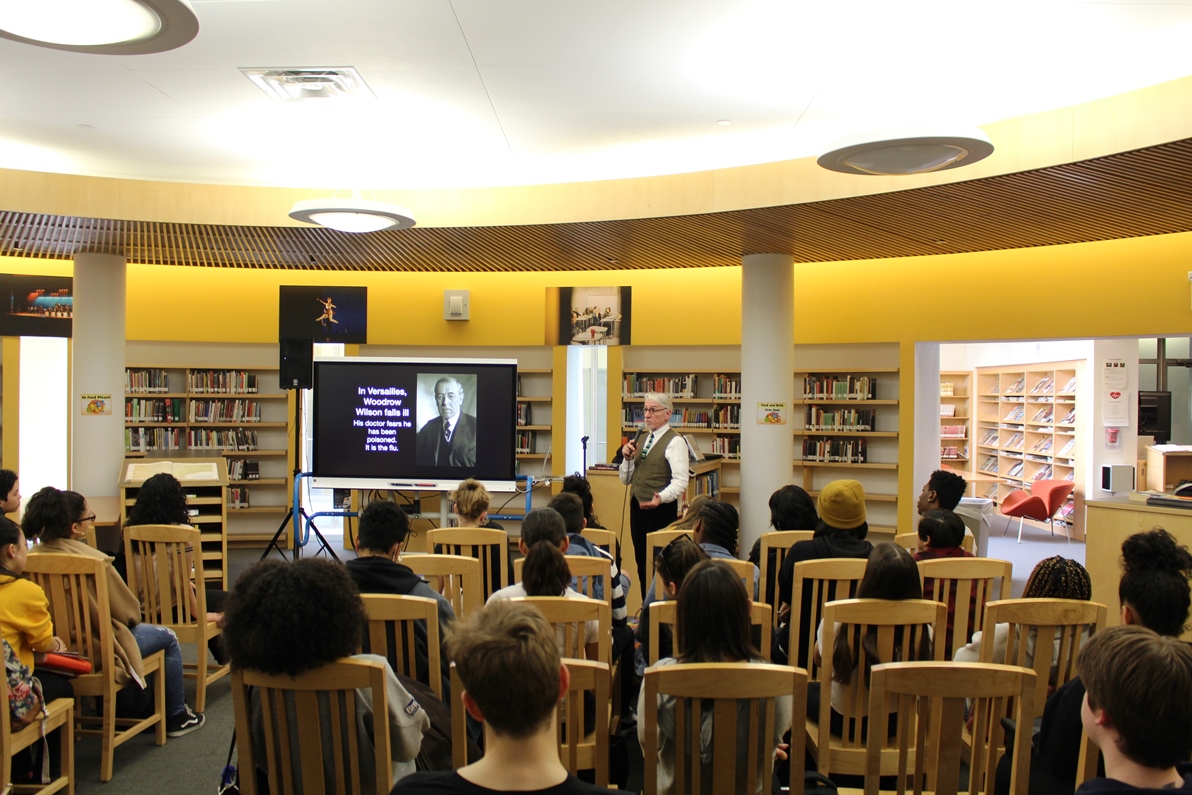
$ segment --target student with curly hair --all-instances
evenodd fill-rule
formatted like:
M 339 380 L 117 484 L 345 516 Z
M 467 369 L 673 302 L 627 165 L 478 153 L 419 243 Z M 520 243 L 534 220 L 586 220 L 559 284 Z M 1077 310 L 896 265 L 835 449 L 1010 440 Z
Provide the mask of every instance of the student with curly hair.
M 751 637 L 750 600 L 740 577 L 731 568 L 712 559 L 699 562 L 689 571 L 678 592 L 676 622 L 679 650 L 677 657 L 658 660 L 657 667 L 691 663 L 765 663 Z M 675 702 L 673 696 L 659 695 L 657 708 L 658 746 L 658 792 L 673 793 L 676 746 Z M 744 781 L 750 754 L 743 752 L 748 746 L 748 711 L 741 710 L 738 717 L 738 764 L 737 781 Z M 777 698 L 774 720 L 775 738 L 781 738 L 791 727 L 791 698 Z M 702 719 L 707 722 L 700 732 L 701 756 L 710 762 L 712 737 L 709 712 Z M 784 746 L 758 749 L 759 757 L 752 762 L 763 766 L 769 762 L 767 756 L 778 752 L 779 759 L 785 759 Z M 639 696 L 638 715 L 645 715 L 644 688 Z M 639 740 L 645 742 L 645 721 L 638 723 Z M 703 773 L 710 782 L 712 772 L 707 764 Z M 758 776 L 758 792 L 762 789 L 764 776 Z
M 582 782 L 568 773 L 559 760 L 555 715 L 558 702 L 569 687 L 570 675 L 559 654 L 553 628 L 531 604 L 494 600 L 456 627 L 448 642 L 448 651 L 465 689 L 461 699 L 469 715 L 484 725 L 485 755 L 477 761 L 453 771 L 416 773 L 400 781 L 392 795 L 493 795 L 512 792 L 549 795 L 596 795 L 613 792 Z
M 585 527 L 597 529 L 607 529 L 600 524 L 597 516 L 594 512 L 594 500 L 590 483 L 586 477 L 577 473 L 564 477 L 562 493 L 573 493 L 581 499 L 584 511 Z
M 6 469 L 0 469 L 0 515 L 14 513 L 19 510 L 21 499 L 18 476 L 14 471 Z
M 84 497 L 76 492 L 44 487 L 29 499 L 22 522 L 25 535 L 40 541 L 28 554 L 64 553 L 103 561 L 110 609 L 117 683 L 123 685 L 133 681 L 144 691 L 146 687 L 142 657 L 163 650 L 165 661 L 163 673 L 165 677 L 167 732 L 171 737 L 179 737 L 203 727 L 204 715 L 194 713 L 185 702 L 182 656 L 175 633 L 168 628 L 141 622 L 141 610 L 139 601 L 113 567 L 111 557 L 84 542 L 88 525 L 93 525 L 95 517 Z M 94 627 L 97 633 L 107 628 Z
M 1123 542 L 1121 560 L 1123 571 L 1119 584 L 1120 617 L 1123 624 L 1144 626 L 1166 637 L 1180 638 L 1188 621 L 1192 597 L 1189 580 L 1192 575 L 1192 553 L 1161 527 L 1151 531 L 1134 534 Z M 1047 700 L 1039 731 L 1034 737 L 1030 775 L 1030 792 L 1068 795 L 1074 791 L 1081 736 L 1081 708 L 1086 688 L 1079 675 L 1062 686 Z M 999 768 L 998 792 L 1009 792 L 1010 771 Z
M 423 736 L 431 724 L 426 713 L 395 676 L 383 656 L 355 654 L 367 625 L 367 616 L 355 585 L 343 566 L 318 558 L 286 563 L 274 560 L 261 561 L 246 570 L 234 585 L 224 616 L 224 634 L 234 667 L 271 674 L 295 676 L 347 657 L 384 661 L 390 730 L 392 784 L 414 771 Z M 361 792 L 375 792 L 378 786 L 370 779 L 375 768 L 371 724 L 371 693 L 357 690 L 357 728 Z M 258 706 L 253 705 L 253 742 L 261 748 L 265 741 L 263 720 Z M 325 741 L 325 770 L 333 771 L 330 743 Z M 335 787 L 330 778 L 326 782 L 329 791 Z M 299 731 L 291 719 L 291 732 Z M 295 778 L 301 778 L 301 770 L 294 770 Z M 264 766 L 264 755 L 257 759 Z

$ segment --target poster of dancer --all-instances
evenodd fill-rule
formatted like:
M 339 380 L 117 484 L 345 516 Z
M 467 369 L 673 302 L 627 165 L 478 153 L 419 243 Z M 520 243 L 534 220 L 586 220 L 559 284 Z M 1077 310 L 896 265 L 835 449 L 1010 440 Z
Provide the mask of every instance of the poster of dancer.
M 367 342 L 367 287 L 315 287 L 284 285 L 279 287 L 279 337 L 309 337 L 320 343 L 363 344 Z

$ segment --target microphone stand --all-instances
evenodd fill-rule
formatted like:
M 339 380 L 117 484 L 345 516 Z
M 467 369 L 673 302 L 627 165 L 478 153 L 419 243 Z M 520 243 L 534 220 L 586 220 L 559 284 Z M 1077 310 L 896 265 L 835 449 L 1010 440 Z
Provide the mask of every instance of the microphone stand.
M 583 463 L 583 469 L 580 471 L 586 473 L 587 469 L 587 444 L 589 440 L 590 436 L 582 436 L 581 441 L 583 455 L 582 459 Z

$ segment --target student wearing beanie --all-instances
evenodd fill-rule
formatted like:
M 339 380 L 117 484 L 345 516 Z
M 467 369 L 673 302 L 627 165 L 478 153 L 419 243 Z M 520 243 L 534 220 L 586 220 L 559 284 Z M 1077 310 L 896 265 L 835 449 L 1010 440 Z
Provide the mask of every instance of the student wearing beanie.
M 796 542 L 785 557 L 779 576 L 779 604 L 788 608 L 791 603 L 794 566 L 800 561 L 831 558 L 868 558 L 874 546 L 866 538 L 868 530 L 864 488 L 857 480 L 839 480 L 828 483 L 820 492 L 817 499 L 819 523 L 811 540 Z M 788 617 L 776 635 L 773 650 L 775 663 L 787 663 L 787 643 L 789 639 L 789 621 L 800 620 L 800 637 L 807 637 L 810 630 L 810 593 L 805 593 L 801 601 L 804 608 L 798 617 Z M 805 654 L 801 651 L 797 658 L 789 661 L 791 665 L 807 666 Z

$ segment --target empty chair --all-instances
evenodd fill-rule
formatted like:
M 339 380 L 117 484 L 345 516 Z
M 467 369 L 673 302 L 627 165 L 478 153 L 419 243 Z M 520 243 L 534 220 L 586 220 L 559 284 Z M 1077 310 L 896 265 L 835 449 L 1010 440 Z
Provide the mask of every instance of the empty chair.
M 1024 517 L 1048 523 L 1052 535 L 1054 535 L 1053 517 L 1074 490 L 1074 482 L 1062 480 L 1039 480 L 1030 484 L 1031 493 L 1019 490 L 1011 492 L 1001 504 L 1000 510 L 1003 515 L 1010 518 L 1016 517 L 1020 519 L 1017 543 L 1021 543 Z M 1009 521 L 1004 534 L 1009 530 Z

